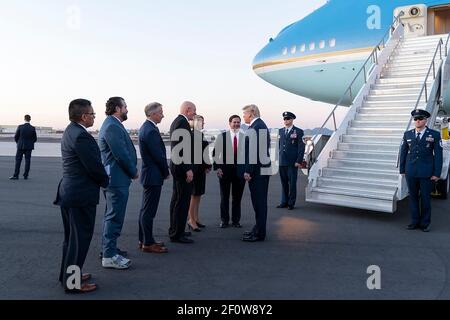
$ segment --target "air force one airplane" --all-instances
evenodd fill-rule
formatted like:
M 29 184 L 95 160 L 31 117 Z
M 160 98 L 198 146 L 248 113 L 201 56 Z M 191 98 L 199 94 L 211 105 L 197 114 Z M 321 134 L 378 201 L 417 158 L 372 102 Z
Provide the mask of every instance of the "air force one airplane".
M 254 60 L 253 68 L 257 75 L 266 81 L 280 88 L 290 92 L 313 100 L 336 104 L 373 50 L 393 22 L 393 18 L 403 11 L 404 15 L 402 20 L 405 25 L 405 33 L 410 37 L 426 36 L 450 33 L 450 0 L 423 1 L 419 3 L 415 0 L 329 0 L 326 4 L 305 18 L 284 28 L 275 39 L 270 39 L 270 43 L 260 51 Z

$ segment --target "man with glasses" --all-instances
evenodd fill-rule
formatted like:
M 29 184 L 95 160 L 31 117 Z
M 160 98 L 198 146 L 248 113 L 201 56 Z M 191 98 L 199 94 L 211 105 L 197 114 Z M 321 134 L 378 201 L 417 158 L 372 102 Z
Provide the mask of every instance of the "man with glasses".
M 305 150 L 305 145 L 303 141 L 304 131 L 294 126 L 295 114 L 286 111 L 283 115 L 284 123 L 285 127 L 279 130 L 279 169 L 282 186 L 282 197 L 280 205 L 276 208 L 288 208 L 290 211 L 294 209 L 297 197 L 297 191 L 298 169 L 300 168 L 303 161 Z
M 63 177 L 58 187 L 57 195 L 54 204 L 60 206 L 64 229 L 63 253 L 59 280 L 67 293 L 85 293 L 95 291 L 98 286 L 86 282 L 91 278 L 91 274 L 80 274 L 81 279 L 77 279 L 81 287 L 72 289 L 71 281 L 74 265 L 81 273 L 86 258 L 94 231 L 95 224 L 96 208 L 99 202 L 100 187 L 108 187 L 109 179 L 101 161 L 100 150 L 95 140 L 87 130 L 94 125 L 95 115 L 90 101 L 83 99 L 79 99 L 71 102 L 69 106 L 69 117 L 71 122 L 64 132 L 61 143 L 61 147 L 63 167 Z
M 443 163 L 443 152 L 441 136 L 439 132 L 432 130 L 427 127 L 427 121 L 431 117 L 430 113 L 424 110 L 417 109 L 411 113 L 415 124 L 415 129 L 405 132 L 401 148 L 400 161 L 400 174 L 406 175 L 410 196 L 409 203 L 412 219 L 411 224 L 407 226 L 407 230 L 413 230 L 420 229 L 424 232 L 430 232 L 431 214 L 431 201 L 432 183 L 438 181 L 441 174 Z

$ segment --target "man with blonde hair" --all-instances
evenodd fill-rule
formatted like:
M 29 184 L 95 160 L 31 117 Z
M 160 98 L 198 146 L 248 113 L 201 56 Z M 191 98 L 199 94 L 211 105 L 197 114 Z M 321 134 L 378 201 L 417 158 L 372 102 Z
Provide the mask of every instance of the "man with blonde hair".
M 264 122 L 260 117 L 260 109 L 255 105 L 249 105 L 243 108 L 243 118 L 245 122 L 249 127 L 246 138 L 245 147 L 245 171 L 244 178 L 249 184 L 251 195 L 252 204 L 255 212 L 255 217 L 256 223 L 252 230 L 244 233 L 242 240 L 246 242 L 251 242 L 264 241 L 266 237 L 267 207 L 267 199 L 270 176 L 264 173 L 263 169 L 271 166 L 270 161 L 270 133 L 268 128 Z M 255 155 L 254 151 L 256 151 L 256 159 L 252 159 Z

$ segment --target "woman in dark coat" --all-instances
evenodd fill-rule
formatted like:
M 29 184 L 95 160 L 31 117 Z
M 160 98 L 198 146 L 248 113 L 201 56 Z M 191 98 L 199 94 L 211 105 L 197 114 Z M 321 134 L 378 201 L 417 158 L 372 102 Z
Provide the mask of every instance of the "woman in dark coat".
M 205 193 L 206 187 L 206 176 L 211 170 L 212 166 L 206 162 L 204 156 L 202 157 L 202 164 L 194 164 L 194 170 L 193 191 L 190 204 L 189 213 L 188 223 L 189 229 L 195 232 L 200 232 L 202 228 L 206 227 L 199 222 L 199 209 L 202 195 L 206 194 Z M 204 118 L 201 116 L 196 116 L 193 123 L 194 139 L 197 138 L 197 139 L 201 138 L 202 142 L 202 150 L 203 156 L 209 149 L 209 144 L 204 138 L 202 131 L 200 131 L 204 129 Z

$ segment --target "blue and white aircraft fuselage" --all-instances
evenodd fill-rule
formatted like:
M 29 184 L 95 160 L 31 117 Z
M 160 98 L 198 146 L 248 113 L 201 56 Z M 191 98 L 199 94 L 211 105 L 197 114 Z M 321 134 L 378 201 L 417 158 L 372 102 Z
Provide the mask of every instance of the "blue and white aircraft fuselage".
M 361 68 L 363 64 L 384 35 L 393 21 L 395 13 L 398 8 L 418 5 L 427 10 L 423 15 L 426 22 L 424 26 L 424 35 L 431 35 L 445 32 L 435 30 L 433 21 L 435 17 L 434 10 L 447 13 L 450 26 L 450 0 L 433 1 L 401 0 L 330 0 L 323 6 L 305 18 L 283 29 L 275 39 L 271 39 L 268 45 L 262 49 L 254 59 L 253 68 L 257 75 L 266 81 L 280 88 L 290 92 L 313 100 L 336 104 Z

